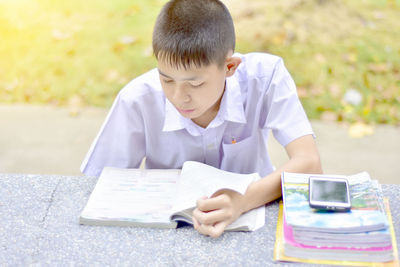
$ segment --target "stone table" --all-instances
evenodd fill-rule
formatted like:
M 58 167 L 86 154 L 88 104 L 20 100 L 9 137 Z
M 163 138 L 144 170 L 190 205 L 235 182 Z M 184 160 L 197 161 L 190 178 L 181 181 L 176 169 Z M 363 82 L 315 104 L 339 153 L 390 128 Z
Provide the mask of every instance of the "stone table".
M 106 265 L 131 266 L 261 266 L 279 265 L 300 266 L 304 264 L 274 263 L 273 258 L 278 202 L 274 202 L 266 206 L 266 225 L 255 232 L 227 232 L 217 239 L 200 235 L 191 227 L 183 227 L 176 229 L 159 229 L 124 227 L 108 227 L 79 225 L 78 218 L 90 195 L 97 181 L 97 177 L 73 176 L 63 176 L 16 174 L 0 174 L 0 266 L 25 266 L 29 265 L 40 266 L 84 266 L 89 265 L 102 266 Z M 400 185 L 383 185 L 384 195 L 389 197 L 397 241 L 400 240 Z

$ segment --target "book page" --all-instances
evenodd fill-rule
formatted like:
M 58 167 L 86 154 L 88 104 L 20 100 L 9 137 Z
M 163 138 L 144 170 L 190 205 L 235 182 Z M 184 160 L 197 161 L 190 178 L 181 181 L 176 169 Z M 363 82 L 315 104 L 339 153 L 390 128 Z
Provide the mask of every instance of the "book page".
M 86 206 L 81 215 L 81 217 L 92 220 L 128 221 L 134 223 L 153 223 L 170 224 L 169 218 L 171 211 L 173 200 L 176 194 L 176 186 L 179 179 L 180 170 L 156 170 L 134 169 L 123 169 L 106 167 L 103 171 L 92 193 Z
M 249 211 L 243 214 L 235 221 L 230 224 L 226 229 L 226 230 L 249 231 L 254 231 L 264 226 L 265 222 L 265 205 L 264 205 Z
M 239 174 L 225 171 L 197 162 L 189 161 L 184 163 L 178 185 L 178 193 L 173 209 L 173 214 L 186 210 L 190 210 L 196 206 L 196 201 L 203 196 L 210 197 L 219 190 L 224 189 L 228 189 L 233 190 L 241 194 L 245 193 L 249 184 L 261 178 L 258 174 Z M 264 216 L 265 212 L 265 206 L 242 215 L 233 225 L 235 228 L 256 221 L 254 228 L 258 228 L 263 225 L 265 220 Z

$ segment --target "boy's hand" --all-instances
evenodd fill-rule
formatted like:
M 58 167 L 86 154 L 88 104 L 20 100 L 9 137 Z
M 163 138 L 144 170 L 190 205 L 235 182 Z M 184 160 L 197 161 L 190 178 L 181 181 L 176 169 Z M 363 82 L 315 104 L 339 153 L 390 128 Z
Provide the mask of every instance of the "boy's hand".
M 225 228 L 237 219 L 243 212 L 243 195 L 231 190 L 220 190 L 210 198 L 205 197 L 197 200 L 197 206 L 193 213 L 193 223 L 196 230 L 201 233 L 215 238 L 220 236 L 224 232 Z

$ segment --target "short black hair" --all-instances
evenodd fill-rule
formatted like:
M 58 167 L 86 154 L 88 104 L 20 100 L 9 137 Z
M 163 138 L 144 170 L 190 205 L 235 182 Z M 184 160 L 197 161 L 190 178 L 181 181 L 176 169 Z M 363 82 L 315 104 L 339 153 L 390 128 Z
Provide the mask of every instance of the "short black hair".
M 173 66 L 187 68 L 193 66 L 201 67 L 216 63 L 219 67 L 223 66 L 227 55 L 230 50 L 234 51 L 235 47 L 235 32 L 232 18 L 228 10 L 224 4 L 218 0 L 171 0 L 165 4 L 157 18 L 154 29 L 152 42 L 154 54 L 157 60 L 165 60 Z

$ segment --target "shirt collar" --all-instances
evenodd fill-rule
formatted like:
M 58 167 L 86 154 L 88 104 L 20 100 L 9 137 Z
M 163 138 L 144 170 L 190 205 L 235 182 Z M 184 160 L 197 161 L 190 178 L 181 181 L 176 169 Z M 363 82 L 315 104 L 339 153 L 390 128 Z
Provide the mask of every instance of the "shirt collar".
M 170 101 L 166 98 L 165 99 L 165 117 L 163 129 L 162 131 L 174 131 L 179 130 L 185 128 L 182 119 L 184 119 L 184 117 L 179 114 L 179 113 Z
M 216 117 L 210 123 L 207 128 L 213 128 L 217 127 L 223 123 L 224 121 L 228 121 L 240 123 L 246 123 L 246 119 L 243 105 L 243 101 L 239 84 L 237 79 L 234 75 L 226 79 L 226 84 L 223 96 L 221 100 L 220 108 Z M 194 123 L 189 119 L 182 116 L 180 114 L 168 99 L 166 97 L 165 102 L 165 118 L 164 122 L 163 131 L 175 131 L 180 130 L 186 128 L 191 134 L 196 136 L 202 133 L 204 129 Z
M 220 116 L 224 120 L 240 123 L 247 123 L 244 111 L 243 103 L 243 99 L 241 94 L 241 90 L 236 76 L 232 76 L 226 79 L 226 85 L 224 94 L 221 103 L 220 109 L 218 113 L 217 117 Z

